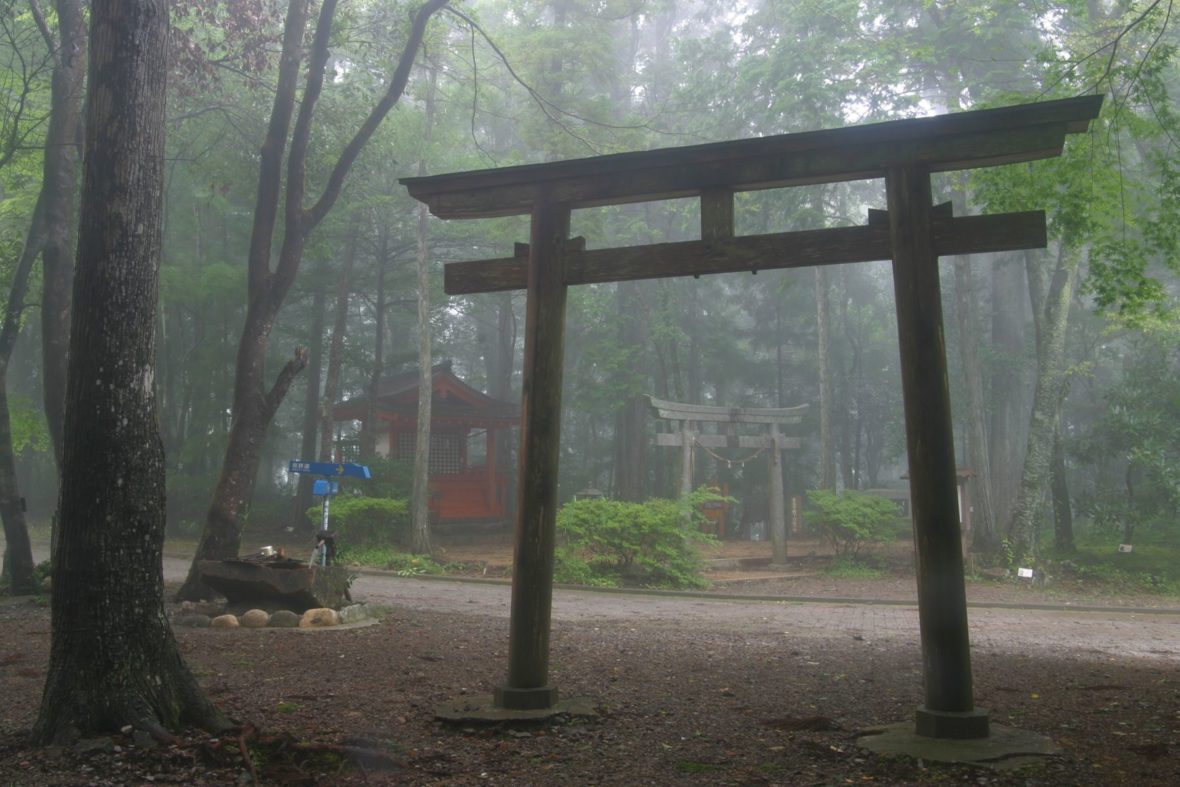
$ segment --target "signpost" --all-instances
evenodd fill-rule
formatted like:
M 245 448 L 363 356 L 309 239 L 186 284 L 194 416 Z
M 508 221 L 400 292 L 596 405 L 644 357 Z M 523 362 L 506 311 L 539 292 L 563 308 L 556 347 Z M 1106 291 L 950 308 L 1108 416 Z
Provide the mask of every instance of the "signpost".
M 334 537 L 329 531 L 329 520 L 330 498 L 339 493 L 339 481 L 329 481 L 328 478 L 347 477 L 365 479 L 372 479 L 369 466 L 352 463 L 313 462 L 300 460 L 290 460 L 288 469 L 291 474 L 312 474 L 328 477 L 315 480 L 313 487 L 313 494 L 322 497 L 322 509 L 321 526 L 311 560 L 312 564 L 326 566 L 330 564 L 335 553 Z
M 303 473 L 331 477 L 348 477 L 364 479 L 371 479 L 371 473 L 368 466 L 352 463 L 315 462 L 299 460 L 290 460 L 289 465 L 289 472 L 298 474 Z

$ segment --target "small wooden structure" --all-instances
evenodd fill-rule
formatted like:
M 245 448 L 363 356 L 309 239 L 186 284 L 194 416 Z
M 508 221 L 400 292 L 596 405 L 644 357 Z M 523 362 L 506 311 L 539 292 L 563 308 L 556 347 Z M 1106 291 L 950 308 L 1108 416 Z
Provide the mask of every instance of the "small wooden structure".
M 1029 161 L 1061 154 L 1067 134 L 1086 131 L 1101 107 L 1102 95 L 812 132 L 401 180 L 439 218 L 473 218 L 530 214 L 530 242 L 510 258 L 449 264 L 445 270 L 445 290 L 452 294 L 527 289 L 518 503 L 507 681 L 493 696 L 498 709 L 554 709 L 559 696 L 548 675 L 563 363 L 564 319 L 567 287 L 578 284 L 892 259 L 917 556 L 919 610 L 926 702 L 917 710 L 915 733 L 938 738 L 986 738 L 989 718 L 974 703 L 955 475 L 955 459 L 937 257 L 1046 246 L 1044 212 L 957 217 L 932 205 L 931 173 Z M 738 237 L 734 231 L 734 192 L 871 178 L 884 179 L 887 208 L 866 225 Z M 570 212 L 577 208 L 687 197 L 700 198 L 701 240 L 592 251 L 568 236 Z
M 509 509 L 508 468 L 497 467 L 497 442 L 504 439 L 505 431 L 519 424 L 517 405 L 492 398 L 470 386 L 453 373 L 451 361 L 445 361 L 432 367 L 432 388 L 429 486 L 431 493 L 430 508 L 432 521 L 444 523 L 505 520 Z M 418 369 L 411 370 L 382 378 L 378 384 L 374 405 L 377 454 L 412 462 L 416 441 L 418 394 Z M 363 430 L 368 427 L 369 402 L 367 395 L 339 402 L 332 411 L 336 422 L 359 421 Z M 338 444 L 338 451 L 346 453 L 355 441 Z M 337 456 L 342 461 L 350 457 Z
M 657 446 L 679 447 L 681 452 L 681 471 L 680 494 L 685 495 L 693 490 L 694 447 L 717 448 L 742 448 L 769 451 L 768 482 L 770 525 L 774 565 L 783 565 L 786 561 L 786 523 L 781 451 L 799 448 L 800 439 L 780 435 L 780 426 L 800 423 L 810 406 L 802 405 L 790 408 L 732 408 L 671 402 L 648 396 L 649 403 L 659 418 L 681 422 L 680 433 L 660 433 L 655 436 Z M 737 435 L 737 424 L 762 424 L 768 427 L 769 435 Z M 724 424 L 726 434 L 700 434 L 694 424 L 700 422 Z

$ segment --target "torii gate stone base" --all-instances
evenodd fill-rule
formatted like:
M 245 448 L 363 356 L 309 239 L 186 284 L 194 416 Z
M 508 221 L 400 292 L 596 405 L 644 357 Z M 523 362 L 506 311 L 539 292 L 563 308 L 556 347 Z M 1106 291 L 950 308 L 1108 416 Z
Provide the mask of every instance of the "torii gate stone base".
M 976 742 L 989 737 L 988 713 L 974 706 L 938 263 L 938 256 L 1044 247 L 1047 243 L 1043 211 L 955 218 L 933 208 L 931 173 L 1029 161 L 1059 155 L 1067 134 L 1086 131 L 1101 107 L 1102 96 L 1084 97 L 829 130 L 402 180 L 412 194 L 440 218 L 473 218 L 530 214 L 531 228 L 527 256 L 447 264 L 444 285 L 450 295 L 527 288 L 518 497 L 507 681 L 496 690 L 491 707 L 502 712 L 546 713 L 559 708 L 558 688 L 549 683 L 548 665 L 555 536 L 566 288 L 579 284 L 890 259 L 893 267 L 917 561 L 917 580 L 925 701 L 917 710 L 909 735 L 920 742 L 941 739 Z M 883 177 L 888 215 L 865 225 L 740 237 L 734 234 L 734 192 Z M 590 251 L 567 236 L 571 209 L 693 196 L 700 198 L 702 240 Z

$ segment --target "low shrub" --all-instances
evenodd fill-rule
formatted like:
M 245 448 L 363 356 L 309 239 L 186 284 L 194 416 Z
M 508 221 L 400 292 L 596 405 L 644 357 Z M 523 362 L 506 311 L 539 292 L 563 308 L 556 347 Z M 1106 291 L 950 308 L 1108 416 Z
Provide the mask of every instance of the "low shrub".
M 652 499 L 640 504 L 599 498 L 580 500 L 566 504 L 557 515 L 557 527 L 559 542 L 556 558 L 555 580 L 559 582 L 590 585 L 620 585 L 683 588 L 703 587 L 708 584 L 702 575 L 703 566 L 698 547 L 715 539 L 700 531 L 701 516 L 696 509 L 702 502 L 719 498 L 715 493 L 699 490 L 682 500 Z
M 808 498 L 814 509 L 805 513 L 805 518 L 809 524 L 817 528 L 823 538 L 830 543 L 837 556 L 841 558 L 855 558 L 866 544 L 894 539 L 898 529 L 898 510 L 896 504 L 888 499 L 850 490 L 838 494 L 827 490 L 813 490 L 808 492 Z
M 329 512 L 329 527 L 338 536 L 338 548 L 378 547 L 405 544 L 409 530 L 408 502 L 404 499 L 345 496 L 341 495 L 331 500 Z M 322 506 L 316 506 L 308 510 L 308 516 L 314 521 L 319 521 L 322 510 Z

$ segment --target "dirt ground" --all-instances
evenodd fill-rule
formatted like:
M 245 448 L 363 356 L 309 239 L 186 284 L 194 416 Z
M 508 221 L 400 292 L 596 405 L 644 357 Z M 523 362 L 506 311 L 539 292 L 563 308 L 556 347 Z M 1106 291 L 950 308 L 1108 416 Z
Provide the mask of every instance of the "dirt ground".
M 994 722 L 1047 734 L 1063 749 L 1060 755 L 1016 772 L 883 758 L 856 746 L 861 731 L 911 718 L 923 697 L 916 617 L 906 579 L 839 580 L 820 574 L 801 550 L 785 572 L 724 570 L 715 595 L 610 594 L 560 590 L 555 594 L 550 676 L 564 696 L 588 698 L 595 715 L 536 725 L 455 725 L 436 720 L 435 709 L 458 698 L 488 696 L 506 673 L 508 586 L 496 581 L 444 581 L 366 573 L 354 584 L 354 595 L 378 609 L 376 624 L 318 631 L 176 629 L 183 654 L 214 701 L 243 726 L 240 736 L 186 732 L 178 746 L 156 746 L 131 731 L 61 749 L 31 750 L 24 741 L 38 709 L 49 644 L 48 608 L 42 601 L 13 598 L 0 606 L 0 785 L 284 784 L 541 785 L 830 785 L 841 784 L 1166 785 L 1180 783 L 1180 612 L 1158 597 L 1113 598 L 1009 582 L 975 582 L 970 586 L 975 697 Z M 184 573 L 183 558 L 165 560 L 166 577 Z M 811 596 L 808 602 L 765 599 Z

